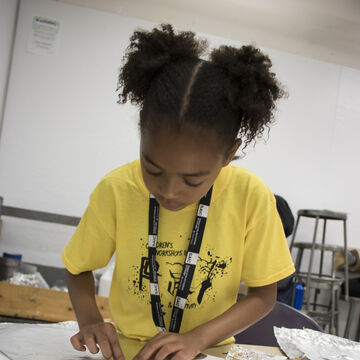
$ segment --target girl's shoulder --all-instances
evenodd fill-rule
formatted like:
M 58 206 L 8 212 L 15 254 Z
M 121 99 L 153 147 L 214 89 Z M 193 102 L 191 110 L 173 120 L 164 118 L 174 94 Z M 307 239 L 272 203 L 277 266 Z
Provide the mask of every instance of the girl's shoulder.
M 268 191 L 268 187 L 262 178 L 248 169 L 243 167 L 232 164 L 230 164 L 230 170 L 231 174 L 230 181 L 230 186 L 239 187 L 243 189 L 250 190 L 257 190 L 257 191 L 261 190 Z
M 94 193 L 107 193 L 118 194 L 125 191 L 133 190 L 138 191 L 139 188 L 137 178 L 136 180 L 136 175 L 140 166 L 139 158 L 116 168 L 110 171 L 102 177 L 95 188 Z
M 247 203 L 248 200 L 255 202 L 266 197 L 272 196 L 270 189 L 260 177 L 248 169 L 232 164 L 230 164 L 222 169 L 214 185 L 213 201 L 215 201 L 219 198 L 227 202 L 232 199 L 236 202 Z
M 242 209 L 246 208 L 247 216 L 256 222 L 260 218 L 267 214 L 273 213 L 276 209 L 276 204 L 274 195 L 263 179 L 256 174 L 246 168 L 233 165 L 231 165 L 231 179 L 227 190 L 228 192 L 228 198 L 236 199 L 236 206 Z
M 103 176 L 100 181 L 99 184 L 104 183 L 118 183 L 118 184 L 126 182 L 130 180 L 133 180 L 134 176 L 134 172 L 140 167 L 140 163 L 139 159 L 132 161 L 118 167 L 110 171 Z

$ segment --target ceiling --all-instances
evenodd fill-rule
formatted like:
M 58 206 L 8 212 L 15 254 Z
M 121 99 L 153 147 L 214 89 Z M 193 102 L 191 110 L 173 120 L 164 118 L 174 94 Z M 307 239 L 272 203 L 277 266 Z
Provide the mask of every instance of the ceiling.
M 66 3 L 148 20 L 158 23 L 163 22 L 168 22 L 179 28 L 193 30 L 241 41 L 246 43 L 250 42 L 258 45 L 349 67 L 360 69 L 360 0 L 190 0 L 56 0 Z

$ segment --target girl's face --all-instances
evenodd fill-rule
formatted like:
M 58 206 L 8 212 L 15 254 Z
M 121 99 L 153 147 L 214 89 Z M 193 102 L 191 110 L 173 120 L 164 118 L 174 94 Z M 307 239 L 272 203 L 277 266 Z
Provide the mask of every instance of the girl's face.
M 204 132 L 187 125 L 179 133 L 165 126 L 160 127 L 156 130 L 144 129 L 141 134 L 140 153 L 141 168 L 144 182 L 149 191 L 154 195 L 161 206 L 169 210 L 177 211 L 200 200 L 207 192 L 213 184 L 222 167 L 228 164 L 238 147 L 226 157 L 223 149 L 214 131 Z

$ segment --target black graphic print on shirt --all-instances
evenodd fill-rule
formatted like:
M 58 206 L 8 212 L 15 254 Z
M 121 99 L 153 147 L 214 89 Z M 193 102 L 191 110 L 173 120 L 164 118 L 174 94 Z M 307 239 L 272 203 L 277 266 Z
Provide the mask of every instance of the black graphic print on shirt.
M 187 303 L 185 307 L 189 309 L 193 309 L 209 301 L 215 301 L 217 292 L 213 283 L 227 275 L 232 262 L 232 257 L 222 258 L 217 256 L 214 249 L 207 248 L 204 242 L 199 256 Z M 166 290 L 162 288 L 161 297 L 163 298 L 163 290 L 171 295 L 171 299 L 166 306 L 170 310 L 173 305 L 173 301 L 177 291 L 187 250 L 185 249 L 177 249 L 172 242 L 164 242 L 158 241 L 157 246 L 157 260 L 156 265 L 160 283 L 163 276 L 166 280 Z M 138 300 L 150 304 L 149 285 L 149 265 L 147 244 L 144 239 L 140 239 L 141 247 L 141 255 L 138 263 L 132 266 L 130 277 L 128 280 L 128 290 L 130 294 L 135 295 Z

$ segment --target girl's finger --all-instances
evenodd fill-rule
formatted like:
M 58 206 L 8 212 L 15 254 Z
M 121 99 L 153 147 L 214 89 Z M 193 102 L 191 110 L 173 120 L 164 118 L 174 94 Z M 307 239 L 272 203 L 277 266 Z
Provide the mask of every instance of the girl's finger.
M 112 351 L 112 353 L 114 360 L 125 360 L 125 358 L 121 350 L 118 340 L 116 338 L 116 342 L 114 341 L 110 343 Z
M 133 360 L 147 360 L 151 358 L 154 353 L 158 350 L 159 346 L 157 343 L 151 343 L 149 342 L 142 348 L 134 358 Z
M 135 357 L 134 360 L 147 360 L 154 356 L 161 347 L 168 343 L 172 341 L 172 337 L 171 335 L 165 336 L 167 335 L 158 335 L 155 337 L 146 344 Z
M 70 341 L 74 349 L 80 351 L 86 351 L 86 347 L 84 346 L 83 337 L 78 333 L 74 335 L 70 338 Z
M 184 351 L 180 351 L 178 352 L 171 357 L 171 360 L 185 360 L 183 359 L 189 360 L 193 359 L 197 356 L 196 355 L 192 356 L 190 356 L 184 353 Z
M 111 347 L 109 341 L 106 336 L 101 335 L 100 336 L 96 336 L 96 341 L 98 345 L 99 346 L 103 356 L 108 359 L 112 356 L 112 352 Z
M 121 350 L 121 349 L 116 331 L 115 331 L 110 334 L 109 334 L 108 338 L 110 343 L 111 348 L 113 357 L 114 357 L 114 360 L 125 360 L 125 358 Z
M 182 349 L 182 344 L 178 343 L 167 343 L 159 349 L 159 351 L 155 354 L 154 359 L 155 360 L 163 360 L 167 358 L 168 356 L 173 354 L 177 352 Z
M 99 349 L 96 343 L 95 339 L 93 335 L 87 337 L 86 336 L 84 340 L 87 347 L 92 354 L 95 354 L 99 352 Z

